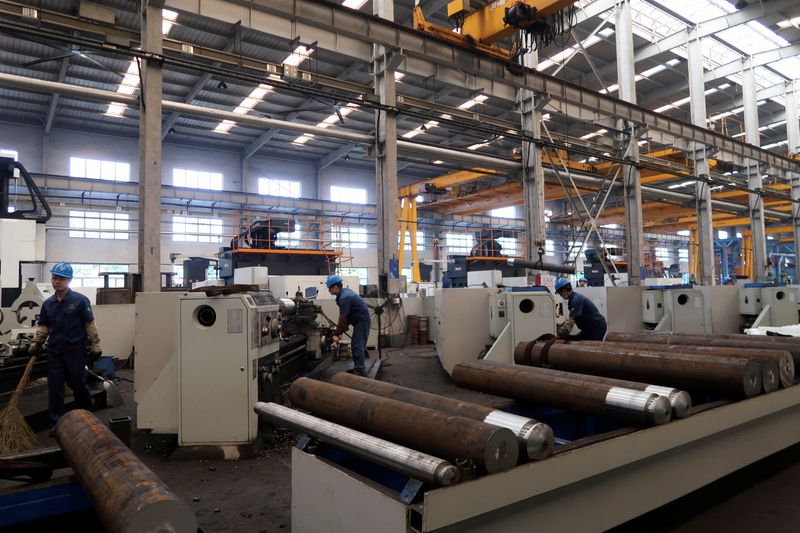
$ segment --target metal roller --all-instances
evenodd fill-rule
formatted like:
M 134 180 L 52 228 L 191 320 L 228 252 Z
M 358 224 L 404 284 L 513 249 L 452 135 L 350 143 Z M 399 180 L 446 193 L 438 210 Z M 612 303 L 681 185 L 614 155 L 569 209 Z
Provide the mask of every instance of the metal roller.
M 790 353 L 794 361 L 794 366 L 796 371 L 800 370 L 800 338 L 767 336 L 754 336 L 734 334 L 708 335 L 665 332 L 642 331 L 633 333 L 608 332 L 605 341 L 643 343 L 725 347 L 741 349 L 751 349 L 784 350 Z
M 729 347 L 671 344 L 660 344 L 640 342 L 639 343 L 629 342 L 603 341 L 608 345 L 612 345 L 616 347 L 621 347 L 671 353 L 697 353 L 724 357 L 747 358 L 766 358 L 775 361 L 779 369 L 780 384 L 785 387 L 791 386 L 794 382 L 795 368 L 794 360 L 788 351 L 775 349 L 764 349 L 756 348 L 736 349 Z M 771 373 L 774 369 L 773 365 L 768 365 Z M 598 343 L 601 341 L 584 341 L 588 343 Z
M 182 501 L 107 428 L 91 413 L 85 410 L 72 410 L 65 414 L 56 425 L 56 436 L 65 456 L 93 503 L 96 512 L 106 528 L 111 532 L 141 533 L 159 531 L 195 533 L 198 527 L 196 518 L 190 508 Z
M 568 274 L 575 274 L 575 266 L 547 263 L 540 261 L 534 261 L 517 258 L 510 258 L 507 262 L 508 265 L 514 267 L 519 267 L 550 272 Z
M 275 403 L 257 402 L 254 408 L 259 417 L 273 424 L 306 434 L 319 440 L 338 447 L 355 455 L 432 485 L 445 486 L 457 483 L 460 479 L 461 473 L 457 467 L 444 460 L 346 427 Z
M 546 365 L 556 369 L 650 383 L 692 391 L 697 390 L 710 392 L 728 397 L 745 398 L 757 395 L 762 391 L 762 361 L 757 359 L 726 358 L 700 354 L 668 353 L 636 349 L 614 348 L 614 344 L 590 343 L 554 339 L 547 341 L 532 341 L 523 349 L 519 347 L 514 351 L 518 355 L 523 352 L 526 360 L 517 363 L 538 366 Z
M 554 433 L 548 425 L 533 419 L 497 410 L 486 406 L 442 396 L 341 372 L 334 375 L 330 380 L 334 384 L 440 411 L 480 421 L 495 426 L 504 427 L 513 431 L 519 442 L 522 456 L 532 460 L 540 460 L 552 455 L 554 447 Z
M 451 376 L 454 382 L 461 387 L 541 405 L 563 409 L 596 416 L 608 416 L 628 422 L 643 425 L 662 424 L 670 421 L 671 409 L 668 400 L 658 394 L 611 386 L 586 379 L 581 373 L 565 376 L 563 372 L 557 372 L 546 369 L 480 361 L 456 365 Z
M 549 373 L 555 376 L 573 379 L 577 374 L 582 381 L 604 384 L 610 386 L 630 389 L 659 395 L 667 399 L 671 407 L 673 418 L 685 418 L 689 416 L 689 410 L 692 406 L 691 397 L 688 392 L 673 388 L 631 381 L 584 374 L 578 374 L 570 372 L 548 369 Z M 528 344 L 526 343 L 519 343 L 522 345 Z
M 509 429 L 493 426 L 458 416 L 448 415 L 439 411 L 307 378 L 300 378 L 293 383 L 289 391 L 289 397 L 292 404 L 321 417 L 415 449 L 451 460 L 470 459 L 481 469 L 491 473 L 511 468 L 517 464 L 519 451 L 515 435 Z

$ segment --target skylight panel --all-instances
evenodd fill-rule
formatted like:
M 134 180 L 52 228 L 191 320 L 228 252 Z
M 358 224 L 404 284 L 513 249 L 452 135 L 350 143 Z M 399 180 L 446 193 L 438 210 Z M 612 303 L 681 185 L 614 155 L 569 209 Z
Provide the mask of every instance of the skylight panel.
M 309 57 L 311 51 L 302 45 L 298 45 L 295 49 L 282 63 L 289 66 L 298 66 Z
M 734 12 L 736 8 L 725 0 L 653 0 L 654 2 L 680 14 L 695 23 L 699 23 Z
M 341 3 L 344 7 L 348 7 L 354 9 L 358 9 L 362 7 L 367 1 L 368 0 L 345 0 Z
M 296 138 L 291 142 L 294 144 L 303 145 L 315 137 L 315 135 L 314 134 L 306 133 Z
M 466 110 L 471 108 L 478 104 L 483 102 L 487 100 L 488 96 L 481 94 L 465 102 L 458 106 L 459 109 Z

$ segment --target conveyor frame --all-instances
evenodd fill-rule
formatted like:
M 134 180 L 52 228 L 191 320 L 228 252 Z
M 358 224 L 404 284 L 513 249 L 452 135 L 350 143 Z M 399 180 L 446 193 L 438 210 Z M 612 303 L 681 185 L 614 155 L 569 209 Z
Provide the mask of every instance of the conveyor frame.
M 545 531 L 602 531 L 641 515 L 776 452 L 800 442 L 800 385 L 765 395 L 711 409 L 671 423 L 646 429 L 565 452 L 544 461 L 525 464 L 511 470 L 456 485 L 425 492 L 422 505 L 404 506 L 394 494 L 332 464 L 297 449 L 292 451 L 292 523 L 295 531 L 368 531 L 378 523 L 382 531 L 528 531 L 532 528 Z M 342 509 L 352 509 L 353 501 L 358 502 L 359 513 L 341 513 Z

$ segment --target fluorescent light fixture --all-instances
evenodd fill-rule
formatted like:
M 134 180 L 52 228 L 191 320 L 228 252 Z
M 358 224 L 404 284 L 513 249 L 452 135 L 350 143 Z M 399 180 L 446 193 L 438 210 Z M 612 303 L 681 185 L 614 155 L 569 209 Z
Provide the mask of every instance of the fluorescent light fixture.
M 436 165 L 440 165 L 444 164 L 444 161 L 440 160 L 434 160 L 432 163 Z

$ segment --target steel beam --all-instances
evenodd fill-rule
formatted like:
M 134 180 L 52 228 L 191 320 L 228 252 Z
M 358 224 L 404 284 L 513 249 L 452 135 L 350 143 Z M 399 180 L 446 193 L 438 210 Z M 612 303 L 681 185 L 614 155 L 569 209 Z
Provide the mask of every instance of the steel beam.
M 711 201 L 711 187 L 707 182 L 699 181 L 694 185 L 696 190 L 698 250 L 699 264 L 698 281 L 703 285 L 713 285 L 715 281 L 715 264 L 713 227 L 712 223 L 713 215 L 713 207 Z M 699 34 L 693 31 L 688 46 L 688 71 L 690 87 L 690 111 L 693 124 L 702 127 L 707 127 L 705 92 L 705 87 L 703 79 L 703 54 Z M 697 175 L 706 176 L 710 175 L 710 169 L 707 151 L 708 147 L 700 145 L 695 148 L 694 159 L 694 168 Z
M 545 206 L 545 189 L 544 170 L 542 162 L 542 150 L 537 143 L 524 141 L 522 145 L 523 218 L 526 230 L 525 251 L 525 257 L 531 260 L 542 259 L 538 257 L 538 249 L 545 246 L 546 233 Z M 547 99 L 545 95 L 540 95 L 525 89 L 519 91 L 518 104 L 522 119 L 521 123 L 522 131 L 536 139 L 541 139 L 542 115 L 541 110 Z M 534 50 L 524 54 L 523 61 L 526 67 L 535 69 L 538 64 L 538 53 Z
M 391 50 L 401 50 L 408 56 L 403 70 L 424 77 L 436 76 L 440 81 L 463 87 L 482 87 L 485 94 L 514 102 L 519 88 L 527 88 L 536 92 L 549 94 L 555 100 L 569 102 L 591 110 L 689 140 L 718 147 L 719 153 L 750 158 L 775 168 L 794 171 L 800 168 L 800 163 L 762 149 L 612 97 L 527 69 L 519 76 L 507 71 L 505 62 L 474 51 L 363 13 L 342 9 L 336 4 L 313 0 L 278 2 L 267 0 L 168 0 L 167 5 L 171 8 L 198 14 L 233 23 L 241 20 L 245 26 L 262 30 L 268 28 L 271 35 L 293 39 L 299 27 L 318 41 L 321 48 L 370 61 L 374 58 L 372 44 L 382 45 Z
M 142 61 L 139 132 L 139 185 L 138 250 L 138 269 L 142 279 L 142 290 L 146 292 L 159 292 L 161 288 L 161 177 L 162 147 L 161 137 L 155 132 L 161 132 L 162 116 L 162 91 L 163 83 L 162 62 L 155 60 L 146 59 Z M 148 2 L 143 2 L 141 9 L 141 40 L 143 50 L 150 53 L 160 55 L 162 51 L 162 9 Z
M 764 214 L 764 207 L 762 199 L 759 194 L 749 194 L 749 205 L 751 221 L 753 256 L 753 271 L 756 282 L 765 281 L 766 277 L 766 268 L 768 260 L 766 245 L 766 238 Z M 745 137 L 748 143 L 756 146 L 760 144 L 758 109 L 757 100 L 757 88 L 753 66 L 749 65 L 742 71 L 745 129 Z M 762 176 L 758 161 L 751 161 L 748 167 L 748 187 L 752 190 L 760 190 L 762 186 Z
M 800 88 L 800 82 L 795 80 L 787 85 L 786 102 L 787 139 L 788 139 L 787 151 L 797 157 L 800 152 L 800 111 L 798 108 L 798 102 L 797 93 Z M 800 203 L 795 203 L 792 207 L 792 215 L 793 237 L 796 257 L 800 248 Z M 791 184 L 791 198 L 796 201 L 800 200 L 800 173 L 787 173 L 788 180 Z M 797 282 L 797 278 L 793 281 Z
M 321 158 L 318 164 L 318 170 L 323 170 L 343 157 L 347 156 L 351 152 L 356 149 L 359 145 L 358 143 L 348 143 L 327 154 L 327 155 Z

